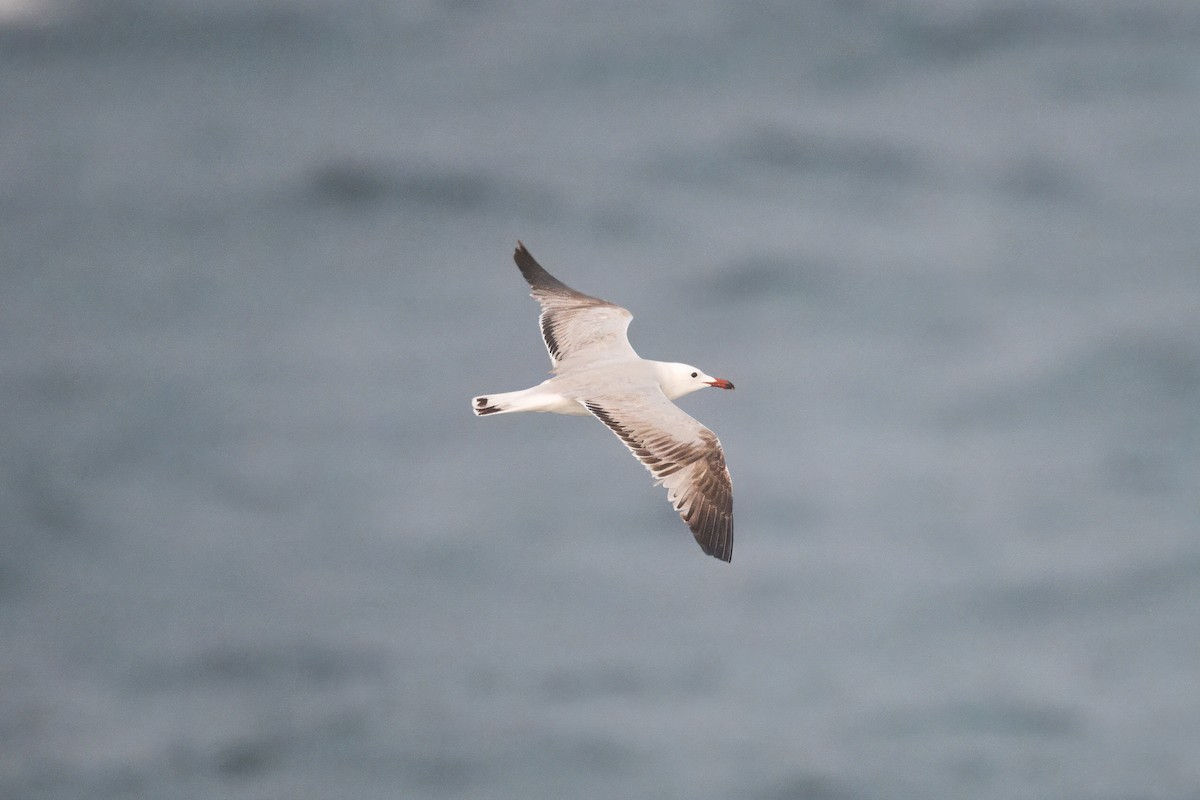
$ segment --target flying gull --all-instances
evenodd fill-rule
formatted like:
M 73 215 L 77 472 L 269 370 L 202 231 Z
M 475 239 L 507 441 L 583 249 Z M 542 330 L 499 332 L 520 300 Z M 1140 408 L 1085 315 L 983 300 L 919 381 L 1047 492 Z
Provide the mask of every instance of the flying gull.
M 730 562 L 733 540 L 732 485 L 720 443 L 713 433 L 674 404 L 672 400 L 706 387 L 734 389 L 730 381 L 713 377 L 688 364 L 641 359 L 629 343 L 626 332 L 633 315 L 625 308 L 571 289 L 544 270 L 519 240 L 513 258 L 541 306 L 540 327 L 552 364 L 553 377 L 530 389 L 475 397 L 471 403 L 476 416 L 515 412 L 543 412 L 596 417 L 615 433 L 667 491 L 668 498 L 706 554 Z

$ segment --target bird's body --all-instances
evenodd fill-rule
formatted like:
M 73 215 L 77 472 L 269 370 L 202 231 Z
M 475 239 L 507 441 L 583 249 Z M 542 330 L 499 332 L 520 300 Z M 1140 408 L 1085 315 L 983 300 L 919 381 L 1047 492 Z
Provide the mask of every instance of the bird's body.
M 528 389 L 502 394 L 487 395 L 488 405 L 496 411 L 477 408 L 476 413 L 481 415 L 519 411 L 532 411 L 581 416 L 591 415 L 585 405 L 597 384 L 603 384 L 608 390 L 634 392 L 658 388 L 670 401 L 706 386 L 689 377 L 681 379 L 676 375 L 681 372 L 687 377 L 695 369 L 684 364 L 675 364 L 637 358 L 615 360 L 591 364 L 586 371 L 567 371 Z
M 554 369 L 554 376 L 529 389 L 478 396 L 471 403 L 477 416 L 517 412 L 543 412 L 580 416 L 593 415 L 611 429 L 668 491 L 668 497 L 706 553 L 726 561 L 731 560 L 733 533 L 731 482 L 719 441 L 710 431 L 673 404 L 672 400 L 706 387 L 733 389 L 733 383 L 712 377 L 687 364 L 640 359 L 625 335 L 632 316 L 626 309 L 571 289 L 547 273 L 519 242 L 513 257 L 542 307 L 540 326 Z

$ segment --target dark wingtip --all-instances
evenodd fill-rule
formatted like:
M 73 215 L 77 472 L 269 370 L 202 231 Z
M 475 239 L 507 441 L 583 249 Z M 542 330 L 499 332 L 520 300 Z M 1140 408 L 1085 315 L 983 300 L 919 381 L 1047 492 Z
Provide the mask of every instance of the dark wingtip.
M 697 528 L 692 531 L 697 543 L 707 555 L 727 563 L 731 562 L 733 545 L 733 527 L 731 518 L 727 523 L 727 527 L 719 523 L 716 529 Z
M 527 279 L 533 278 L 539 278 L 544 274 L 544 270 L 537 262 L 525 246 L 522 241 L 518 240 L 513 255 L 513 260 Z
M 548 273 L 534 258 L 522 242 L 518 240 L 513 256 L 514 261 L 531 287 L 538 290 L 564 294 L 577 294 L 576 292 Z
M 732 559 L 732 548 L 716 549 L 710 549 L 704 548 L 706 554 L 716 559 L 726 563 L 730 563 Z

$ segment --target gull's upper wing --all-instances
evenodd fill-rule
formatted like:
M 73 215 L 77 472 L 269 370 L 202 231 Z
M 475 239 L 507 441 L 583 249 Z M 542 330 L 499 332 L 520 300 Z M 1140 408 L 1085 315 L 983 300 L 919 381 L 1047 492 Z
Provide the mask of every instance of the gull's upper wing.
M 725 561 L 731 561 L 733 538 L 732 485 L 721 446 L 715 434 L 676 406 L 656 386 L 647 390 L 599 396 L 585 402 L 586 408 L 616 434 L 668 492 L 668 498 L 692 532 L 696 540 L 705 553 Z
M 540 303 L 542 309 L 539 319 L 540 328 L 554 368 L 558 370 L 562 363 L 582 354 L 589 359 L 630 358 L 638 357 L 627 339 L 627 329 L 632 317 L 630 311 L 611 303 L 573 290 L 552 276 L 541 267 L 522 243 L 518 242 L 514 255 L 514 260 L 532 289 L 531 295 Z

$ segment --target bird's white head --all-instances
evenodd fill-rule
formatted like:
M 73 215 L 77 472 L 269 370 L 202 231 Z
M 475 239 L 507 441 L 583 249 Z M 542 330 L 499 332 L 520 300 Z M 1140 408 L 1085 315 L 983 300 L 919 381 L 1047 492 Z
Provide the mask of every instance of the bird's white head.
M 657 362 L 659 383 L 664 393 L 672 400 L 703 388 L 712 387 L 731 390 L 735 388 L 729 380 L 715 378 L 688 364 L 667 362 Z

